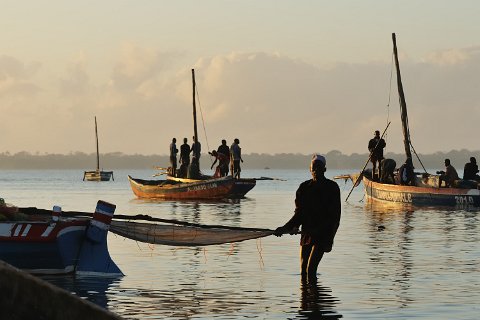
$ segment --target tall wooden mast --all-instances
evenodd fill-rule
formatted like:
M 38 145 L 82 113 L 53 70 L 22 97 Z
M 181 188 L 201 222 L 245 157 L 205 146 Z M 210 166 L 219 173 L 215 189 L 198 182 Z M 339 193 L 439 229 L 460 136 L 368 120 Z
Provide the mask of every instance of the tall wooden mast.
M 96 156 L 97 164 L 96 168 L 98 172 L 100 168 L 99 163 L 99 150 L 98 137 L 97 124 L 96 115 L 95 117 L 95 128 L 96 144 Z
M 400 103 L 401 113 L 402 128 L 404 139 L 404 143 L 405 153 L 407 158 L 412 158 L 410 146 L 411 145 L 408 121 L 407 107 L 404 94 L 403 88 L 400 71 L 398 56 L 396 42 L 396 38 L 395 33 L 392 33 L 393 48 L 396 68 L 397 79 L 397 83 Z
M 194 140 L 195 146 L 198 141 L 197 128 L 196 105 L 196 89 L 195 76 L 194 69 L 192 69 L 192 75 L 193 93 L 193 112 L 194 130 Z

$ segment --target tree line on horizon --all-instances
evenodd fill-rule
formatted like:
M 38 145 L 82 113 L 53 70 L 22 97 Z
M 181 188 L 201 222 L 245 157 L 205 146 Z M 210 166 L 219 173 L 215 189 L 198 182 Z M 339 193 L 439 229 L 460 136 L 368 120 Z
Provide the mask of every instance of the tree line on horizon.
M 32 154 L 26 151 L 13 154 L 8 152 L 0 153 L 0 169 L 74 169 L 91 170 L 96 168 L 96 154 L 79 152 L 67 154 Z M 311 155 L 296 153 L 267 154 L 251 153 L 242 155 L 244 162 L 241 168 L 248 169 L 308 169 L 310 163 Z M 129 155 L 118 152 L 101 154 L 100 163 L 101 169 L 109 170 L 120 169 L 153 169 L 154 166 L 167 167 L 169 163 L 169 155 L 145 155 L 137 154 Z M 419 157 L 426 169 L 444 169 L 444 159 L 448 158 L 457 170 L 463 169 L 464 164 L 473 156 L 480 160 L 480 151 L 471 151 L 464 149 L 445 152 L 437 152 L 430 154 L 419 154 Z M 355 153 L 347 155 L 337 150 L 333 150 L 324 154 L 327 160 L 327 169 L 363 169 L 369 157 L 368 153 L 361 154 Z M 207 154 L 202 154 L 200 160 L 202 170 L 209 169 L 214 159 Z M 398 168 L 405 160 L 405 155 L 388 152 L 384 157 L 395 159 Z M 422 171 L 422 166 L 414 155 L 414 165 L 417 171 Z M 367 168 L 372 167 L 368 164 Z

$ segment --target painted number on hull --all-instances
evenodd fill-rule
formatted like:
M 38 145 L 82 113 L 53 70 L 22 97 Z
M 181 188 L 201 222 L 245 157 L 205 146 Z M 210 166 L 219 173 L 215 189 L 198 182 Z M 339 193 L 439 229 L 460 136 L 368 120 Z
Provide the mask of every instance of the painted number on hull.
M 469 196 L 455 196 L 456 205 L 457 204 L 473 204 L 474 202 L 473 197 Z
M 188 191 L 198 191 L 210 189 L 218 187 L 216 183 L 209 183 L 211 184 L 206 184 L 190 187 L 189 186 Z

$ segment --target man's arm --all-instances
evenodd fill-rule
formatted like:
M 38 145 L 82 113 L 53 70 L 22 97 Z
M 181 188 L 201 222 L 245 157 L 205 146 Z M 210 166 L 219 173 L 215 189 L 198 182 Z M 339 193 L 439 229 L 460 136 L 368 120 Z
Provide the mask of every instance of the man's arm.
M 293 233 L 297 227 L 298 228 L 301 224 L 301 217 L 303 213 L 302 206 L 303 201 L 301 200 L 301 196 L 302 192 L 301 191 L 302 185 L 300 185 L 300 186 L 296 192 L 295 205 L 295 210 L 294 214 L 291 218 L 286 224 L 282 226 L 277 228 L 274 233 L 274 235 L 279 236 L 283 234 L 288 232 Z

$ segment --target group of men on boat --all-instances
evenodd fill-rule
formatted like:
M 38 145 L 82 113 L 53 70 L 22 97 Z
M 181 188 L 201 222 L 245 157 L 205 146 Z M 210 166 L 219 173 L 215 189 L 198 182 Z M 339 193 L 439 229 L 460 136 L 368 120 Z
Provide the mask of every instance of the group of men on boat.
M 191 146 L 186 142 L 188 142 L 187 138 L 182 139 L 184 143 L 180 146 L 180 167 L 177 171 L 177 156 L 178 150 L 176 146 L 176 138 L 173 138 L 170 147 L 170 166 L 168 172 L 169 175 L 177 177 L 194 179 L 200 177 L 199 161 L 201 154 L 201 143 L 193 136 L 193 142 Z M 215 178 L 218 178 L 228 176 L 229 172 L 230 171 L 233 178 L 239 179 L 241 170 L 240 162 L 244 162 L 241 155 L 240 140 L 237 137 L 229 148 L 225 139 L 221 140 L 221 145 L 215 150 L 208 153 L 215 158 L 215 159 L 211 166 L 211 170 L 217 164 L 214 175 Z
M 370 160 L 372 164 L 372 180 L 384 183 L 416 186 L 416 176 L 414 169 L 412 158 L 408 156 L 395 175 L 396 163 L 393 159 L 384 158 L 384 148 L 387 146 L 385 140 L 380 136 L 380 132 L 376 130 L 373 138 L 369 140 L 368 149 L 370 152 Z M 469 162 L 465 164 L 464 169 L 463 179 L 460 179 L 458 173 L 451 163 L 450 159 L 444 159 L 445 170 L 437 171 L 438 177 L 438 187 L 476 188 L 480 185 L 480 179 L 478 166 L 475 157 L 471 157 Z

